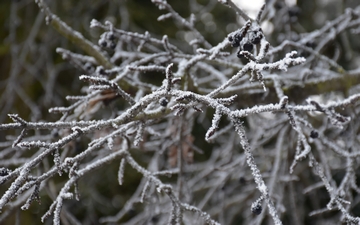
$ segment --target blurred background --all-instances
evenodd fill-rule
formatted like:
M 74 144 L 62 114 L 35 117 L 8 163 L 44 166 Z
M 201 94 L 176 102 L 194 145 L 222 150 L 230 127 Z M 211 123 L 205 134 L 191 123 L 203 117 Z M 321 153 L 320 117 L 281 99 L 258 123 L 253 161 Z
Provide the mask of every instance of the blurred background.
M 57 121 L 60 115 L 47 113 L 50 107 L 70 105 L 64 96 L 80 94 L 83 83 L 77 78 L 83 73 L 64 60 L 55 50 L 58 46 L 82 54 L 82 50 L 57 33 L 51 26 L 46 25 L 45 17 L 40 11 L 36 3 L 32 0 L 13 0 L 9 1 L 0 1 L 0 24 L 2 28 L 0 34 L 0 123 L 12 122 L 6 114 L 17 114 L 24 119 L 30 121 Z M 164 34 L 168 35 L 170 42 L 185 52 L 191 53 L 193 49 L 182 43 L 191 41 L 193 37 L 192 32 L 180 29 L 181 25 L 174 23 L 171 19 L 159 22 L 157 18 L 163 14 L 150 0 L 89 0 L 85 1 L 61 0 L 46 1 L 50 9 L 72 28 L 80 32 L 93 43 L 97 43 L 102 30 L 96 29 L 90 29 L 90 21 L 94 18 L 100 22 L 111 21 L 115 27 L 123 30 L 143 33 L 147 31 L 154 37 L 161 38 Z M 275 3 L 277 11 L 272 20 L 263 22 L 262 27 L 271 45 L 276 47 L 285 39 L 299 40 L 301 33 L 306 33 L 322 27 L 327 21 L 335 18 L 344 12 L 347 7 L 353 8 L 359 5 L 359 0 L 291 0 L 285 1 L 279 0 Z M 115 164 L 101 170 L 98 175 L 102 176 L 102 183 L 95 176 L 89 177 L 86 184 L 80 184 L 83 199 L 79 202 L 69 200 L 64 210 L 71 210 L 83 224 L 96 224 L 100 217 L 116 214 L 139 184 L 141 176 L 129 167 L 126 171 L 127 182 L 122 186 L 118 186 L 116 174 L 119 165 Z M 197 28 L 212 45 L 219 43 L 231 32 L 241 27 L 245 22 L 238 18 L 233 10 L 221 4 L 216 0 L 167 0 L 183 18 L 189 18 L 191 14 L 195 15 Z M 338 37 L 334 42 L 334 46 L 338 45 L 342 46 L 339 59 L 340 64 L 346 69 L 352 69 L 360 66 L 360 60 L 359 56 L 360 44 L 358 36 L 349 34 Z M 40 218 L 50 205 L 53 197 L 43 193 L 40 205 L 34 202 L 28 211 L 14 210 L 6 218 L 2 224 L 15 224 L 15 215 L 21 215 L 19 224 L 39 224 Z M 264 1 L 237 0 L 236 3 L 253 17 Z M 0 131 L 0 142 L 6 141 L 15 135 L 15 131 Z M 136 205 L 123 220 L 125 221 L 141 209 L 142 205 Z M 56 179 L 57 185 L 61 186 L 66 177 Z M 0 186 L 0 195 L 9 186 Z M 328 51 L 330 56 L 334 50 L 330 47 Z M 45 224 L 50 224 L 52 220 L 46 220 Z M 233 224 L 240 224 L 235 218 Z M 93 194 L 100 190 L 101 195 Z M 202 138 L 205 131 L 201 131 Z M 156 219 L 151 223 L 156 224 Z M 313 224 L 309 221 L 305 224 Z M 4 212 L 0 218 L 5 216 Z

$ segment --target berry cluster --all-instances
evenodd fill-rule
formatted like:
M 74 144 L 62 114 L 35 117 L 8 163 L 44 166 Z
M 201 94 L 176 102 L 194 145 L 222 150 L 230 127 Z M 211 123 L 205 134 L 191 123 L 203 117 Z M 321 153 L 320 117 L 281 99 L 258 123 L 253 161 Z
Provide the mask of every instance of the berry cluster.
M 310 137 L 314 139 L 319 137 L 319 133 L 315 130 L 312 130 L 310 134 Z
M 242 58 L 245 56 L 241 53 L 241 51 L 245 51 L 252 52 L 254 45 L 260 44 L 262 37 L 263 39 L 263 34 L 261 28 L 259 28 L 256 30 L 250 30 L 251 23 L 246 23 L 245 26 L 238 31 L 229 35 L 228 38 L 229 42 L 231 42 L 232 47 L 239 47 L 239 49 L 237 53 L 237 57 Z
M 116 38 L 113 32 L 106 32 L 108 33 L 104 33 L 101 37 L 98 43 L 99 43 L 99 45 L 105 48 L 108 48 L 115 49 L 116 45 Z

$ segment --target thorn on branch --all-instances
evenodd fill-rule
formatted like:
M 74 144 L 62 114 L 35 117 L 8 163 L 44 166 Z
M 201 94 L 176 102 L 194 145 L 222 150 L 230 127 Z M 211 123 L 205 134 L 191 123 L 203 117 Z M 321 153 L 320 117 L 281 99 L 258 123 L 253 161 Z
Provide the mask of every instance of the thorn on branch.
M 168 36 L 166 35 L 164 35 L 162 39 L 162 42 L 165 50 L 171 54 L 169 55 L 173 55 L 173 52 L 169 45 L 169 43 Z
M 177 78 L 173 78 L 171 81 L 172 84 L 175 84 L 180 82 L 181 80 L 181 78 L 180 77 L 176 77 Z
M 150 186 L 152 182 L 152 180 L 150 177 L 145 184 L 142 192 L 140 198 L 140 202 L 143 203 L 144 203 L 144 200 L 146 200 L 146 197 L 151 186 Z
M 175 99 L 175 101 L 181 102 L 179 101 L 186 101 L 184 100 L 188 101 L 192 101 L 196 100 L 193 93 L 189 92 L 191 93 L 187 93 L 180 96 Z
M 171 70 L 173 66 L 173 63 L 172 63 L 168 65 L 166 69 L 166 77 L 167 81 L 166 86 L 166 91 L 169 92 L 170 92 L 171 89 L 173 84 L 173 74 Z
M 219 102 L 217 103 L 225 105 L 230 105 L 234 103 L 236 98 L 238 97 L 236 94 L 232 96 L 227 98 L 219 98 L 215 99 Z
M 288 98 L 289 97 L 285 96 L 282 98 L 281 99 L 279 103 L 281 109 L 285 109 L 287 106 L 288 102 Z
M 144 132 L 145 128 L 145 124 L 144 123 L 140 123 L 138 128 L 136 134 L 134 141 L 134 146 L 138 147 L 143 140 Z
M 21 142 L 23 138 L 26 134 L 27 133 L 27 129 L 23 129 L 21 132 L 21 133 L 13 143 L 12 146 L 14 148 Z
M 119 185 L 122 185 L 124 180 L 124 175 L 125 167 L 126 159 L 124 158 L 122 158 L 120 164 L 118 172 L 118 179 Z
M 166 9 L 166 8 L 168 4 L 166 0 L 150 0 L 160 9 L 158 10 L 162 10 Z
M 108 137 L 110 138 L 107 138 L 107 143 L 110 150 L 112 150 L 113 149 L 114 141 L 112 137 Z
M 175 114 L 174 112 L 175 116 L 179 116 L 183 114 L 186 108 L 186 104 L 180 103 L 178 104 L 177 104 L 171 107 L 171 110 L 176 110 Z
M 80 193 L 78 185 L 78 182 L 75 182 L 74 184 L 74 188 L 75 200 L 80 201 Z
M 53 215 L 53 211 L 54 212 L 57 205 L 57 201 L 55 200 L 51 205 L 48 210 L 41 218 L 41 222 L 44 223 L 44 222 L 47 218 L 51 216 L 52 213 Z
M 266 56 L 268 52 L 270 47 L 270 43 L 265 40 L 266 39 L 261 39 L 260 44 L 260 50 L 256 58 L 256 61 L 259 62 Z
M 206 141 L 209 141 L 209 138 L 215 133 L 218 128 L 219 123 L 222 115 L 221 114 L 219 109 L 216 109 L 216 111 L 213 117 L 212 121 L 212 125 L 208 130 L 205 136 Z
M 192 106 L 192 107 L 195 111 L 203 113 L 202 112 L 204 111 L 200 108 L 195 106 Z
M 264 3 L 258 13 L 256 17 L 256 21 L 259 25 L 260 24 L 263 12 L 264 12 L 266 5 L 266 3 Z
M 78 171 L 77 173 L 78 167 L 78 162 L 74 162 L 69 171 L 69 178 L 76 177 L 78 177 Z M 68 162 L 67 159 L 65 160 L 66 164 Z
M 350 119 L 352 118 L 343 116 L 335 112 L 336 111 L 332 108 L 329 108 L 320 104 L 314 100 L 308 99 L 307 102 L 312 105 L 314 106 L 317 111 L 322 112 L 329 118 L 331 124 L 341 129 L 343 129 L 343 126 L 347 124 L 352 120 Z
M 73 132 L 77 132 L 79 134 L 83 134 L 83 130 L 81 128 L 77 126 L 71 128 Z
M 22 126 L 26 127 L 27 123 L 25 120 L 18 116 L 18 114 L 8 114 L 9 117 L 15 122 L 17 122 L 21 124 Z
M 22 210 L 26 210 L 29 209 L 30 206 L 33 201 L 36 200 L 40 205 L 41 203 L 39 194 L 40 184 L 41 183 L 36 183 L 35 186 L 34 190 L 31 195 L 27 200 L 25 204 L 21 207 Z
M 157 19 L 157 21 L 163 21 L 172 17 L 172 13 L 168 13 L 160 15 Z
M 57 169 L 59 176 L 62 176 L 62 171 L 61 160 L 59 152 L 59 149 L 56 149 L 54 152 L 54 163 Z
M 138 52 L 141 52 L 142 49 L 146 43 L 150 41 L 151 37 L 150 33 L 147 31 L 146 30 L 144 37 L 144 39 L 142 39 L 137 49 Z

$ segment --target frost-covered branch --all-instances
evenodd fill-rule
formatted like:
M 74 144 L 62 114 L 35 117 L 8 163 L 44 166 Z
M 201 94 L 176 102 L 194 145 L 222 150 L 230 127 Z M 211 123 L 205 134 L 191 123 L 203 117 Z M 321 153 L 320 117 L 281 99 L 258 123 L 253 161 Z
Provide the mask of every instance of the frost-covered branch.
M 356 38 L 352 33 L 359 29 L 360 7 L 348 9 L 318 29 L 302 18 L 298 6 L 290 7 L 280 1 L 272 1 L 258 9 L 256 16 L 252 19 L 245 8 L 241 8 L 231 0 L 171 3 L 164 0 L 154 0 L 138 4 L 134 9 L 131 1 L 94 2 L 98 18 L 67 18 L 58 3 L 39 0 L 37 4 L 44 13 L 46 20 L 61 36 L 53 38 L 48 27 L 41 27 L 42 15 L 39 11 L 29 36 L 24 43 L 18 43 L 17 25 L 11 22 L 8 40 L 13 44 L 9 77 L 0 84 L 6 86 L 0 100 L 0 181 L 2 193 L 0 197 L 0 223 L 16 220 L 35 209 L 39 212 L 38 203 L 46 208 L 37 219 L 45 223 L 64 224 L 107 223 L 138 224 L 295 224 L 324 223 L 323 218 L 315 215 L 326 214 L 326 222 L 358 224 L 360 220 L 356 212 L 360 190 L 357 180 L 359 148 L 360 77 Z M 13 1 L 10 21 L 26 21 L 26 14 L 20 13 L 22 5 Z M 73 9 L 83 12 L 81 7 L 91 7 L 79 1 Z M 140 23 L 143 11 L 150 12 Z M 103 12 L 116 14 L 104 18 Z M 236 14 L 243 19 L 237 21 Z

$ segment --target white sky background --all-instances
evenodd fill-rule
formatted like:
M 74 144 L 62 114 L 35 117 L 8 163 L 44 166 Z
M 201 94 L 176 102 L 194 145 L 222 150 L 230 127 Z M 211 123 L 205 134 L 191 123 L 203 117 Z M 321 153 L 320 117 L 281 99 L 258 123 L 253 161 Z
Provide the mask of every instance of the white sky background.
M 265 2 L 265 0 L 232 0 L 235 4 L 252 18 L 255 19 L 258 12 L 261 7 Z M 273 29 L 273 25 L 268 21 L 263 21 L 261 25 L 262 28 L 265 34 L 267 34 L 271 33 Z M 285 0 L 286 5 L 290 7 L 294 5 L 296 5 L 297 1 L 298 0 Z
M 246 0 L 233 0 L 233 2 L 249 15 L 251 18 L 255 18 L 258 11 L 265 2 L 265 0 L 250 0 L 252 1 Z
M 265 2 L 265 0 L 233 0 L 233 2 L 237 5 L 243 10 L 252 18 L 254 19 L 256 16 L 258 11 Z M 285 0 L 285 2 L 288 6 L 292 6 L 296 4 L 297 0 Z

